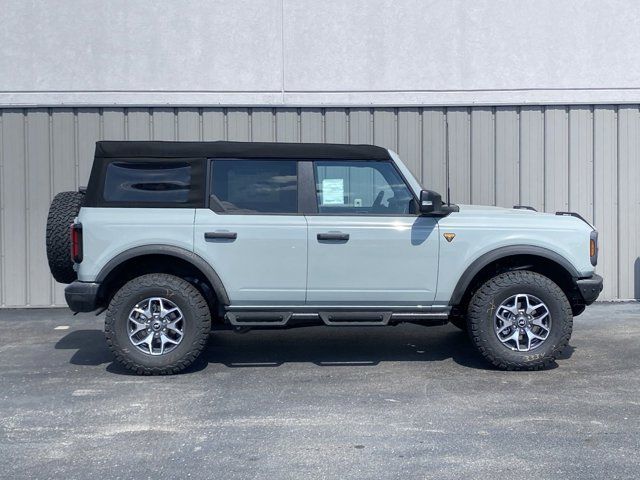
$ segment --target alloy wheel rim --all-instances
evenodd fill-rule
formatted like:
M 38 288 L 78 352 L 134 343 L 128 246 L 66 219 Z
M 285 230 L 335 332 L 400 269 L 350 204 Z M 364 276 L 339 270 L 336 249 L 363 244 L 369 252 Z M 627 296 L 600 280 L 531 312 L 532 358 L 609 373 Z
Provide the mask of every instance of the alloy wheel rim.
M 171 301 L 162 297 L 151 297 L 137 303 L 130 311 L 127 322 L 127 328 L 129 340 L 136 349 L 148 355 L 156 356 L 171 353 L 180 343 L 184 336 L 184 316 L 179 307 Z
M 499 341 L 508 348 L 514 351 L 527 352 L 540 347 L 549 336 L 551 329 L 551 317 L 549 309 L 545 303 L 533 295 L 521 293 L 509 297 L 500 304 L 495 311 L 494 324 L 494 331 Z

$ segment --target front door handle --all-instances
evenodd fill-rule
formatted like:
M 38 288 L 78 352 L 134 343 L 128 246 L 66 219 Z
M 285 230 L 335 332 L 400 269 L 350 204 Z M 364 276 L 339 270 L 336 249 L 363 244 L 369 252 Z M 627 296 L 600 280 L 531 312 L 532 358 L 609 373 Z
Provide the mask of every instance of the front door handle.
M 221 239 L 234 240 L 238 237 L 236 232 L 224 231 L 216 231 L 214 232 L 205 232 L 204 235 L 205 240 L 216 239 Z
M 328 232 L 326 233 L 318 233 L 316 238 L 320 241 L 324 240 L 325 241 L 349 241 L 349 234 L 340 232 Z

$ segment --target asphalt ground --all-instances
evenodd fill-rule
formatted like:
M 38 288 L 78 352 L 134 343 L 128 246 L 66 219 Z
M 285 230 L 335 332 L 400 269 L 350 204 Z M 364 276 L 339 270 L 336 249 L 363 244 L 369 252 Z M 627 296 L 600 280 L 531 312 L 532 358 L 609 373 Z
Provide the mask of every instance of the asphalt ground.
M 168 377 L 142 377 L 131 375 L 114 363 L 102 333 L 103 316 L 73 315 L 66 309 L 0 310 L 0 478 L 81 479 L 131 478 L 298 479 L 459 479 L 640 478 L 640 303 L 596 304 L 575 320 L 573 338 L 554 368 L 538 372 L 502 372 L 486 366 L 464 334 L 451 325 L 429 328 L 407 324 L 394 327 L 313 327 L 276 331 L 216 332 L 201 360 L 184 374 Z

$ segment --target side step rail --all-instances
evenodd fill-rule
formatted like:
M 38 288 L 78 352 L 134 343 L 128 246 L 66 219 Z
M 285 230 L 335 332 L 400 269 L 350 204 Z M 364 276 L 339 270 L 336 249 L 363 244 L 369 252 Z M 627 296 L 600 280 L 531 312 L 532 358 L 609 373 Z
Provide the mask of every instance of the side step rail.
M 405 322 L 420 323 L 432 325 L 441 325 L 448 323 L 448 312 L 443 311 L 435 312 L 403 312 L 381 311 L 374 310 L 370 311 L 355 311 L 349 310 L 308 312 L 298 311 L 274 311 L 234 310 L 226 312 L 225 318 L 231 325 L 241 327 L 280 327 L 285 326 L 292 320 L 319 320 L 327 326 L 383 326 Z
M 358 311 L 356 312 L 340 311 L 338 312 L 319 312 L 319 316 L 324 323 L 329 326 L 352 326 L 356 325 L 361 326 L 365 326 L 388 325 L 392 315 L 392 312 L 366 312 Z
M 236 326 L 285 326 L 292 316 L 292 312 L 270 312 L 227 312 L 225 317 L 231 325 Z

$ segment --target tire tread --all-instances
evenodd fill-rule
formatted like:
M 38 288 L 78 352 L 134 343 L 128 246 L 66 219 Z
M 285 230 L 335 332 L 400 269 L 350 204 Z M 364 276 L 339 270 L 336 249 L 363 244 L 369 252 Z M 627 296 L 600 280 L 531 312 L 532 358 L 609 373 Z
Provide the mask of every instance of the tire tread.
M 567 345 L 571 336 L 573 325 L 573 319 L 571 307 L 563 291 L 549 278 L 535 272 L 523 270 L 502 273 L 490 279 L 477 290 L 470 301 L 468 309 L 468 331 L 472 341 L 483 356 L 496 367 L 503 370 L 541 370 L 549 367 L 554 363 L 557 356 Z M 507 359 L 489 343 L 481 328 L 481 323 L 488 310 L 492 311 L 494 298 L 507 288 L 524 284 L 534 285 L 541 289 L 545 290 L 559 302 L 559 306 L 566 320 L 559 322 L 562 330 L 559 340 L 547 354 L 537 357 L 530 361 L 516 361 Z
M 107 344 L 117 361 L 127 369 L 141 375 L 166 375 L 178 373 L 192 364 L 202 352 L 206 346 L 211 329 L 211 319 L 209 307 L 205 299 L 195 287 L 184 279 L 168 274 L 147 274 L 133 279 L 127 283 L 115 294 L 110 303 L 105 316 L 105 333 Z M 197 332 L 189 349 L 180 359 L 167 365 L 150 367 L 138 363 L 125 353 L 116 333 L 115 323 L 117 319 L 117 313 L 123 306 L 125 300 L 142 288 L 153 288 L 159 286 L 166 288 L 171 291 L 179 291 L 184 293 L 185 298 L 192 310 Z

